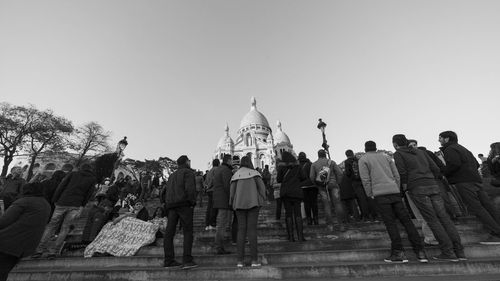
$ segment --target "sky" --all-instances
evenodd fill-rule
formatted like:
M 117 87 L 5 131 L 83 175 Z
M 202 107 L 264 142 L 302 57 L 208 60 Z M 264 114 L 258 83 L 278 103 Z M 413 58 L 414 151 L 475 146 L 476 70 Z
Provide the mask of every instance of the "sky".
M 79 125 L 94 120 L 113 133 L 113 143 L 127 135 L 129 142 L 125 155 L 135 159 L 150 159 L 165 156 L 175 159 L 184 153 L 190 157 L 194 168 L 206 170 L 227 123 L 234 140 L 242 117 L 250 110 L 250 98 L 255 95 L 258 110 L 266 116 L 274 131 L 279 119 L 296 152 L 303 151 L 314 161 L 322 142 L 320 131 L 316 127 L 319 117 L 327 123 L 326 133 L 333 160 L 342 162 L 346 148 L 362 152 L 366 140 L 374 140 L 380 149 L 393 150 L 391 139 L 394 134 L 403 133 L 434 152 L 439 149 L 438 134 L 446 129 L 457 132 L 460 142 L 475 154 L 488 154 L 490 143 L 500 141 L 500 131 L 496 129 L 500 96 L 500 1 L 427 0 L 419 1 L 381 0 L 338 1 L 302 0 L 180 0 L 176 1 L 78 0 L 11 1 L 0 0 L 0 101 L 20 105 L 33 104 L 41 109 L 50 109 Z

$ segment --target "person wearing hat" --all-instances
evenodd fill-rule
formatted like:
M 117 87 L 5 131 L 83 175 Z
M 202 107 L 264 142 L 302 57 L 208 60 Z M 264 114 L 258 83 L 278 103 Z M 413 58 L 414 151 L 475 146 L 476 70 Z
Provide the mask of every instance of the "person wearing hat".
M 453 261 L 466 260 L 463 247 L 461 243 L 460 237 L 454 224 L 447 213 L 440 192 L 436 179 L 441 175 L 438 167 L 426 152 L 412 147 L 408 147 L 408 141 L 404 134 L 398 134 L 393 136 L 392 141 L 395 149 L 394 158 L 396 166 L 400 175 L 402 187 L 404 192 L 408 192 L 414 204 L 415 204 L 437 240 L 441 249 L 441 254 L 436 256 L 432 259 Z
M 195 175 L 190 166 L 190 160 L 186 155 L 182 155 L 177 160 L 178 169 L 169 177 L 165 188 L 163 201 L 165 202 L 165 208 L 168 212 L 168 219 L 166 231 L 164 238 L 164 268 L 173 268 L 190 269 L 198 266 L 193 260 L 192 254 L 193 234 L 193 211 L 196 204 L 196 196 Z M 179 219 L 183 226 L 183 255 L 182 264 L 176 261 L 175 257 L 173 241 Z
M 407 263 L 408 261 L 404 252 L 403 246 L 396 219 L 398 219 L 405 228 L 414 251 L 417 255 L 417 259 L 421 262 L 428 262 L 424 250 L 423 241 L 415 227 L 406 208 L 404 207 L 400 191 L 400 177 L 395 164 L 390 157 L 381 152 L 377 152 L 376 143 L 368 140 L 365 144 L 365 153 L 359 160 L 359 170 L 362 183 L 368 197 L 374 198 L 379 210 L 381 216 L 391 240 L 391 255 L 383 260 L 390 263 Z

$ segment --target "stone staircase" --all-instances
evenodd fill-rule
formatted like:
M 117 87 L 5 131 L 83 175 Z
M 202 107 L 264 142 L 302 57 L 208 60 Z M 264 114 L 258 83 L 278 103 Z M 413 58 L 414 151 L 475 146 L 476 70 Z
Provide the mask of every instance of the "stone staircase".
M 274 203 L 261 208 L 259 223 L 259 255 L 263 266 L 259 268 L 236 268 L 236 255 L 215 255 L 213 245 L 214 231 L 204 231 L 205 208 L 195 208 L 195 241 L 193 247 L 193 254 L 200 267 L 189 270 L 170 270 L 162 268 L 163 256 L 162 239 L 158 239 L 155 244 L 141 248 L 136 256 L 127 258 L 107 257 L 83 258 L 83 249 L 64 252 L 62 258 L 52 259 L 23 260 L 13 271 L 8 280 L 12 281 L 23 280 L 196 280 L 252 280 L 281 279 L 300 280 L 311 279 L 324 280 L 329 279 L 360 278 L 357 280 L 381 280 L 386 278 L 397 280 L 431 280 L 437 276 L 443 280 L 500 280 L 500 246 L 487 246 L 477 243 L 488 235 L 481 224 L 471 217 L 461 218 L 457 227 L 461 235 L 468 261 L 464 262 L 439 262 L 431 261 L 426 264 L 418 263 L 407 241 L 406 253 L 411 262 L 404 264 L 389 264 L 382 261 L 389 254 L 390 240 L 382 223 L 354 223 L 349 225 L 347 232 L 329 232 L 324 225 L 304 227 L 306 242 L 287 242 L 285 229 L 274 218 Z M 182 235 L 177 234 L 175 241 L 177 255 L 182 256 Z M 83 224 L 83 218 L 73 232 L 71 239 L 77 240 Z M 425 248 L 429 257 L 440 253 L 437 247 Z M 228 241 L 227 250 L 235 253 L 237 248 Z

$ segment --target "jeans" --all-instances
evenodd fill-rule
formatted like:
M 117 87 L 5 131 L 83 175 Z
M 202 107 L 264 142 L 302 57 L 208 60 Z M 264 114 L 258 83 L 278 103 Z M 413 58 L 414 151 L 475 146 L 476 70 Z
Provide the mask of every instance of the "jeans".
M 469 183 L 459 183 L 455 184 L 457 190 L 466 206 L 468 207 L 469 212 L 475 214 L 484 225 L 492 232 L 497 236 L 500 236 L 500 216 L 497 211 L 491 200 L 483 189 L 482 184 L 478 183 L 471 182 Z
M 236 214 L 238 222 L 237 251 L 237 257 L 239 262 L 243 262 L 245 254 L 245 239 L 248 235 L 248 241 L 249 241 L 251 261 L 256 262 L 258 261 L 257 238 L 257 226 L 259 211 L 260 207 L 256 207 L 249 209 L 237 209 Z
M 404 227 L 408 235 L 408 239 L 409 239 L 415 252 L 423 250 L 423 242 L 416 229 L 412 221 L 408 212 L 404 206 L 399 193 L 397 194 L 391 194 L 374 197 L 376 202 L 381 216 L 391 240 L 391 251 L 403 251 L 403 246 L 396 220 L 397 218 Z
M 231 215 L 233 211 L 229 209 L 217 209 L 218 211 L 217 218 L 217 222 L 215 238 L 215 245 L 217 250 L 223 250 L 224 248 L 224 238 L 226 231 L 229 227 L 231 216 Z
M 168 219 L 165 236 L 164 237 L 164 245 L 165 263 L 168 264 L 175 260 L 174 246 L 173 241 L 175 234 L 177 225 L 180 219 L 183 227 L 184 242 L 183 240 L 183 257 L 182 262 L 183 264 L 188 263 L 193 261 L 192 253 L 193 235 L 193 207 L 186 206 L 184 207 L 173 208 L 168 210 Z
M 442 253 L 446 255 L 454 255 L 454 251 L 463 251 L 463 247 L 461 243 L 460 237 L 455 226 L 446 211 L 443 199 L 440 193 L 439 185 L 433 185 L 431 186 L 419 186 L 415 187 L 410 190 L 410 195 L 418 209 L 432 231 L 440 246 Z
M 332 206 L 334 207 L 338 222 L 341 225 L 344 220 L 345 216 L 345 212 L 340 198 L 339 187 L 340 186 L 330 183 L 326 187 L 318 186 L 319 194 L 322 201 L 324 205 L 326 221 L 327 224 L 333 225 Z
M 409 208 L 414 215 L 416 220 L 421 223 L 422 227 L 422 233 L 424 237 L 424 242 L 430 244 L 436 241 L 435 236 L 422 215 L 419 209 L 414 202 L 409 193 L 405 193 L 408 204 L 409 204 Z
M 318 188 L 316 187 L 309 187 L 303 189 L 304 199 L 304 205 L 306 216 L 308 219 L 312 218 L 316 218 L 317 220 L 318 214 Z
M 7 254 L 0 252 L 0 281 L 6 281 L 8 277 L 9 272 L 11 271 L 20 260 L 20 258 L 18 257 Z
M 81 215 L 82 208 L 78 207 L 66 206 L 59 206 L 57 204 L 50 221 L 46 227 L 36 252 L 41 253 L 47 252 L 49 254 L 55 254 L 59 253 L 67 235 L 69 232 L 71 227 Z M 48 248 L 49 241 L 55 234 L 60 225 L 61 226 L 59 233 L 55 242 L 52 247 Z
M 216 226 L 217 216 L 217 214 L 218 210 L 213 208 L 213 192 L 209 191 L 211 192 L 207 192 L 208 198 L 208 204 L 205 217 L 205 226 Z

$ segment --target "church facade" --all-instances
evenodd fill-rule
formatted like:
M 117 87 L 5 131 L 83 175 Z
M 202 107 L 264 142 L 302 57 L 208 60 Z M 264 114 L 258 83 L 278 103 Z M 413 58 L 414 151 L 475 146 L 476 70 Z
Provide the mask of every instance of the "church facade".
M 276 158 L 281 158 L 281 154 L 285 151 L 290 152 L 295 155 L 291 141 L 285 132 L 283 132 L 281 122 L 277 121 L 277 129 L 274 135 L 266 117 L 261 112 L 257 110 L 256 99 L 252 97 L 250 110 L 243 118 L 240 123 L 240 127 L 236 134 L 236 142 L 231 138 L 228 125 L 226 125 L 224 134 L 219 141 L 213 157 L 222 160 L 223 154 L 229 154 L 240 159 L 246 155 L 251 157 L 254 167 L 263 169 L 265 165 L 269 165 L 271 171 L 275 167 Z

